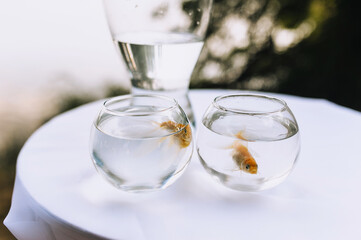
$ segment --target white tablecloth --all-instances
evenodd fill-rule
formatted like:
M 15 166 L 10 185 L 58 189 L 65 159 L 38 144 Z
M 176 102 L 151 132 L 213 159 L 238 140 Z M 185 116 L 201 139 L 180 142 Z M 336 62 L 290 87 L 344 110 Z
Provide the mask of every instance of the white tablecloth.
M 102 103 L 101 101 L 85 105 L 55 117 L 35 132 L 27 142 L 20 153 L 17 164 L 17 172 L 11 209 L 3 224 L 19 239 L 95 239 L 99 238 L 140 240 L 201 239 L 213 240 L 226 239 L 361 239 L 361 153 L 361 113 L 337 105 L 325 100 L 278 95 L 286 101 L 295 114 L 300 127 L 302 144 L 300 157 L 295 169 L 284 183 L 272 189 L 254 193 L 243 193 L 227 189 L 217 183 L 207 175 L 200 165 L 197 154 L 193 155 L 192 161 L 186 172 L 176 183 L 165 190 L 148 194 L 128 194 L 115 189 L 97 174 L 89 155 L 88 144 L 90 126 Z M 200 120 L 205 109 L 215 96 L 235 92 L 220 90 L 191 90 L 190 95 L 197 123 L 201 125 Z

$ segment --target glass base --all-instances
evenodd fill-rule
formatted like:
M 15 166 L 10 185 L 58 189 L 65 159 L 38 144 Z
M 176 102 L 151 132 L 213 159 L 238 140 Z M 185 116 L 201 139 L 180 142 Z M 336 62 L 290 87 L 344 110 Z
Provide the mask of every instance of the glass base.
M 207 164 L 198 152 L 199 159 L 202 165 L 206 171 L 220 183 L 225 186 L 231 189 L 239 191 L 248 192 L 255 192 L 272 188 L 278 185 L 284 181 L 290 173 L 292 169 L 279 176 L 274 177 L 266 179 L 267 178 L 249 179 L 247 180 L 233 177 L 217 171 L 209 166 Z
M 113 173 L 102 164 L 93 158 L 93 162 L 95 167 L 99 174 L 103 176 L 107 181 L 117 188 L 125 192 L 132 193 L 141 193 L 152 192 L 164 189 L 168 187 L 174 183 L 185 171 L 190 162 L 192 151 L 189 156 L 188 160 L 185 165 L 175 171 L 169 173 L 163 176 L 163 178 L 157 179 L 153 179 L 155 180 L 150 182 L 145 183 L 141 183 L 128 181 L 118 176 Z
M 140 88 L 135 88 L 137 87 L 132 86 L 131 91 L 132 94 L 155 94 L 164 95 L 176 99 L 179 104 L 186 114 L 191 124 L 195 127 L 195 120 L 193 112 L 190 101 L 188 95 L 188 89 L 168 90 L 159 90 L 161 91 L 153 90 L 148 90 Z

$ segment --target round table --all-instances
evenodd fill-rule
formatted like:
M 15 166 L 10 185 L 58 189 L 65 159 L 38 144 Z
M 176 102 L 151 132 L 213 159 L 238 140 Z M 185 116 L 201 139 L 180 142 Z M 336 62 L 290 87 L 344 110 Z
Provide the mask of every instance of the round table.
M 246 193 L 229 190 L 217 183 L 206 174 L 199 162 L 197 154 L 193 154 L 191 163 L 183 176 L 174 184 L 165 190 L 147 194 L 135 194 L 125 193 L 113 187 L 97 174 L 90 157 L 88 147 L 90 126 L 103 101 L 90 103 L 57 116 L 37 130 L 27 141 L 18 157 L 16 179 L 11 209 L 4 223 L 17 239 L 145 239 L 149 240 L 180 239 L 276 239 L 361 239 L 361 187 L 361 156 L 360 152 L 361 120 L 361 113 L 335 104 L 322 99 L 314 99 L 275 94 L 267 94 L 283 98 L 291 108 L 299 124 L 302 144 L 300 157 L 294 170 L 284 183 L 272 189 L 254 193 Z M 216 96 L 244 91 L 218 90 L 191 90 L 189 94 L 193 107 L 197 124 L 201 124 L 200 120 L 205 109 Z

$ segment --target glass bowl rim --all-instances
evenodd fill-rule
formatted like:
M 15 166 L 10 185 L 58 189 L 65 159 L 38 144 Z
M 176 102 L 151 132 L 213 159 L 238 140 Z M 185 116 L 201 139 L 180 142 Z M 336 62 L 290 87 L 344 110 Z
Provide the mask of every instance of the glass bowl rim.
M 173 98 L 167 96 L 156 94 L 125 94 L 127 95 L 123 95 L 110 98 L 104 101 L 103 104 L 102 109 L 103 111 L 116 116 L 148 116 L 173 110 L 174 109 L 178 107 L 180 107 L 177 101 Z M 161 99 L 168 101 L 171 105 L 168 107 L 162 107 L 161 109 L 152 111 L 153 112 L 123 112 L 110 109 L 108 108 L 111 104 L 126 100 L 128 100 L 134 98 L 145 98 L 145 97 Z M 153 105 L 148 105 L 151 106 Z
M 237 93 L 235 94 L 229 94 L 217 96 L 212 102 L 212 105 L 216 108 L 221 111 L 239 114 L 254 115 L 264 115 L 273 114 L 279 112 L 285 111 L 288 107 L 287 103 L 282 99 L 276 97 L 263 94 L 243 93 Z M 244 97 L 248 98 L 248 97 L 265 99 L 268 101 L 273 101 L 277 102 L 282 105 L 281 106 L 275 110 L 265 111 L 252 111 L 252 110 L 228 108 L 223 106 L 219 103 L 219 101 L 227 98 L 231 98 L 232 97 Z

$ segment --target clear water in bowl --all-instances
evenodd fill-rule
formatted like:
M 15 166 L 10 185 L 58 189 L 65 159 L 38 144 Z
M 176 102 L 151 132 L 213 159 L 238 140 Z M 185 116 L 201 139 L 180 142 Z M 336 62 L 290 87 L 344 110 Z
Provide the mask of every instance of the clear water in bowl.
M 203 123 L 199 129 L 197 144 L 197 151 L 201 162 L 205 170 L 226 186 L 233 189 L 245 191 L 255 191 L 270 188 L 282 182 L 292 170 L 299 153 L 299 134 L 297 124 L 286 118 L 278 118 L 277 115 L 266 118 L 262 116 L 258 117 L 254 115 L 237 115 L 217 114 Z

